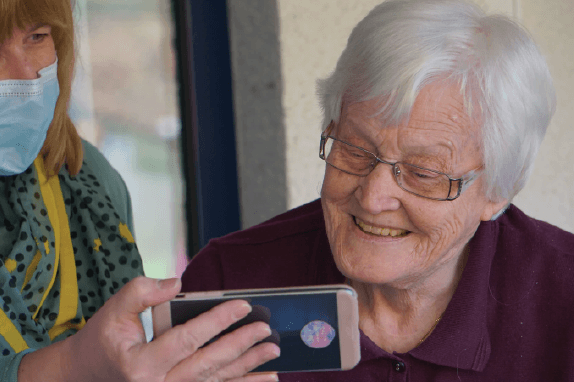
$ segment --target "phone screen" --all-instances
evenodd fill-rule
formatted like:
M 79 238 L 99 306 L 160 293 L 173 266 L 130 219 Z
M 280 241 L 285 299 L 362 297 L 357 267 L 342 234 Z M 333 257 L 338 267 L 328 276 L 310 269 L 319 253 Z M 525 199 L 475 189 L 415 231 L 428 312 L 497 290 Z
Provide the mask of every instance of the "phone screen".
M 215 300 L 192 300 L 172 301 L 171 306 L 172 326 L 182 324 L 198 315 L 227 300 L 240 298 L 247 301 L 253 306 L 253 312 L 247 317 L 220 334 L 223 335 L 242 325 L 256 321 L 266 321 L 274 333 L 269 340 L 279 344 L 281 351 L 281 356 L 257 368 L 254 372 L 269 371 L 300 371 L 341 369 L 341 365 L 337 310 L 337 299 L 336 292 L 304 294 L 242 297 L 232 297 Z

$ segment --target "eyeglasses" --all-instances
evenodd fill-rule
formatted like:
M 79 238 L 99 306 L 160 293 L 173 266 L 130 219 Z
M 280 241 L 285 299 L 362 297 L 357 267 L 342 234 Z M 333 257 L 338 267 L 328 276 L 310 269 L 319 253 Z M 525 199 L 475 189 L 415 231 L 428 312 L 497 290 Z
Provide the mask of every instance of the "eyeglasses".
M 452 178 L 447 174 L 437 171 L 402 162 L 389 162 L 381 159 L 368 150 L 328 135 L 321 135 L 319 157 L 335 168 L 348 174 L 364 177 L 370 174 L 379 162 L 392 166 L 394 176 L 400 188 L 415 195 L 434 200 L 443 201 L 450 201 L 457 198 L 470 186 L 480 173 L 482 166 L 471 171 L 458 178 Z

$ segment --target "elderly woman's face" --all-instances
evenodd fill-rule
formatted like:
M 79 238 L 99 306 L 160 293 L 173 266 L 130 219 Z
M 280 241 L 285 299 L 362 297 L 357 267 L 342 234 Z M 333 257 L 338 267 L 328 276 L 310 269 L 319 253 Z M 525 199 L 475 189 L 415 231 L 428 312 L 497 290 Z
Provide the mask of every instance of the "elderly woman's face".
M 489 220 L 505 203 L 492 203 L 484 196 L 480 177 L 455 201 L 436 201 L 416 196 L 400 188 L 394 178 L 391 165 L 379 164 L 367 177 L 352 176 L 327 165 L 322 191 L 322 202 L 329 241 L 336 262 L 341 272 L 350 279 L 363 282 L 392 284 L 401 287 L 413 286 L 430 276 L 452 271 L 464 248 L 482 220 Z M 344 105 L 339 123 L 335 125 L 331 135 L 376 153 L 380 158 L 392 162 L 400 161 L 443 172 L 456 178 L 482 165 L 479 127 L 465 114 L 462 97 L 457 86 L 435 83 L 425 87 L 416 100 L 408 124 L 388 128 L 376 115 L 378 100 Z
M 12 37 L 4 41 L 0 44 L 0 80 L 17 79 L 33 79 L 38 78 L 38 71 L 53 64 L 56 59 L 56 53 L 53 39 L 51 33 L 51 27 L 46 25 L 31 25 L 22 30 L 14 28 Z

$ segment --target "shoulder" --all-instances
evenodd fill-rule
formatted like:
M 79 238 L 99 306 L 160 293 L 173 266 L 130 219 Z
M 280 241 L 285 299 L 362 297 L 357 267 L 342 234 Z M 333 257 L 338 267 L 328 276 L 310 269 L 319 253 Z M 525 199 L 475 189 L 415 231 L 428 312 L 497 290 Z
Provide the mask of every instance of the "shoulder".
M 503 228 L 507 231 L 505 236 L 511 245 L 517 246 L 521 250 L 516 255 L 524 270 L 523 277 L 541 292 L 540 297 L 548 302 L 553 301 L 571 301 L 570 309 L 574 314 L 574 277 L 572 277 L 574 270 L 574 234 L 568 232 L 546 222 L 529 217 L 514 206 L 508 222 Z M 526 277 L 527 273 L 533 276 Z
M 544 255 L 549 257 L 562 256 L 574 260 L 574 234 L 566 231 L 549 223 L 529 217 L 516 206 L 511 205 L 505 214 L 500 217 L 500 234 L 503 239 L 517 246 L 521 247 L 528 252 L 535 252 L 539 255 Z
M 84 152 L 84 162 L 90 169 L 98 179 L 106 192 L 110 198 L 112 203 L 120 215 L 123 221 L 127 223 L 133 233 L 132 221 L 131 200 L 126 184 L 121 176 L 111 165 L 99 150 L 89 142 L 82 140 Z
M 118 172 L 114 169 L 108 161 L 98 149 L 90 143 L 88 141 L 82 140 L 84 152 L 84 161 L 98 176 L 103 181 L 111 185 L 115 185 L 124 182 Z
M 273 218 L 250 228 L 232 233 L 223 237 L 213 240 L 214 244 L 221 245 L 255 245 L 280 241 L 286 238 L 290 238 L 324 229 L 324 222 L 321 204 L 319 198 L 317 200 L 288 211 Z
M 251 228 L 214 239 L 193 258 L 182 278 L 185 290 L 234 289 L 307 285 L 317 282 L 313 275 L 319 260 L 329 258 L 330 253 L 326 236 L 320 199 L 289 211 Z
M 494 257 L 492 262 L 490 278 L 491 294 L 498 300 L 507 303 L 520 301 L 536 311 L 541 312 L 540 308 L 545 305 L 550 311 L 568 301 L 574 314 L 574 278 L 572 274 L 574 270 L 574 234 L 570 233 L 548 223 L 529 217 L 516 207 L 512 205 L 498 223 L 498 235 Z
M 493 235 L 497 235 L 495 251 L 490 270 L 488 292 L 490 310 L 490 328 L 493 344 L 494 358 L 505 358 L 500 349 L 523 349 L 524 354 L 535 355 L 544 363 L 548 361 L 560 363 L 570 361 L 574 330 L 570 317 L 574 312 L 574 251 L 574 235 L 548 223 L 529 217 L 516 207 L 512 206 L 498 221 L 498 232 L 492 231 Z

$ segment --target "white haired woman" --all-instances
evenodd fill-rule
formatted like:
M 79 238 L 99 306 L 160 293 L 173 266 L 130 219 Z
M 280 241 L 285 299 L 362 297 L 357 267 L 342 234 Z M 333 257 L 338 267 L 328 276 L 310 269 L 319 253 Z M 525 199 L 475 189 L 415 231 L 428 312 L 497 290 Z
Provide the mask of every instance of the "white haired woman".
M 308 285 L 347 282 L 358 291 L 361 337 L 361 361 L 353 370 L 342 372 L 280 374 L 281 381 L 380 381 L 384 380 L 437 381 L 562 381 L 574 379 L 574 329 L 569 318 L 573 311 L 574 235 L 526 216 L 510 202 L 524 186 L 555 107 L 555 93 L 546 63 L 526 31 L 504 16 L 486 16 L 477 6 L 459 0 L 391 0 L 374 8 L 354 29 L 332 75 L 318 84 L 325 115 L 319 156 L 327 162 L 320 199 L 252 228 L 213 241 L 194 258 L 183 277 L 183 291 Z

